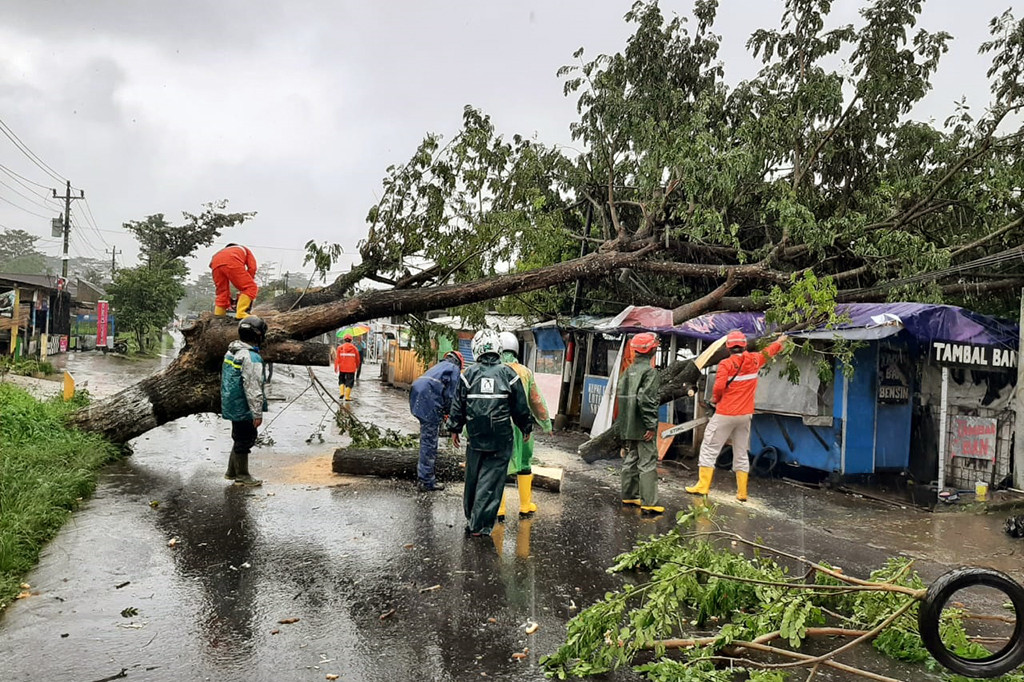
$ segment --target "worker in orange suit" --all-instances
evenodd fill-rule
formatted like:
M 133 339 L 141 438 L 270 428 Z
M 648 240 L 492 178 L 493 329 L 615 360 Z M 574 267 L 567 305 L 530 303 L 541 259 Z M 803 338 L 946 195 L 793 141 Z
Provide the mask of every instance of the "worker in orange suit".
M 359 350 L 352 342 L 353 338 L 351 334 L 344 334 L 343 343 L 337 347 L 334 366 L 339 376 L 339 394 L 346 401 L 351 401 L 351 392 L 354 385 L 355 377 L 361 363 Z
M 224 317 L 231 303 L 230 289 L 232 285 L 239 291 L 235 319 L 243 319 L 249 315 L 248 311 L 258 292 L 258 286 L 253 278 L 257 271 L 257 263 L 253 252 L 243 245 L 232 243 L 214 254 L 210 264 L 213 279 L 216 289 L 215 307 L 214 316 Z

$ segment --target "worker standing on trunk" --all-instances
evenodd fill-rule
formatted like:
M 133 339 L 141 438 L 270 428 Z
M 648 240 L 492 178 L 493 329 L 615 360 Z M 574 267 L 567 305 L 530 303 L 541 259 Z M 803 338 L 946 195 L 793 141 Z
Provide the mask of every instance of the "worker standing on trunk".
M 552 427 L 548 409 L 531 370 L 519 362 L 519 344 L 517 336 L 511 332 L 501 332 L 502 361 L 518 373 L 526 395 L 530 410 L 536 424 L 540 426 L 543 432 L 550 434 Z M 532 464 L 534 445 L 533 439 L 524 440 L 522 433 L 518 427 L 513 427 L 514 441 L 513 454 L 509 464 L 508 473 L 516 475 L 520 506 L 519 511 L 520 518 L 531 516 L 538 510 L 537 505 L 532 502 Z M 503 493 L 497 519 L 505 520 L 505 496 Z
M 464 509 L 467 533 L 473 537 L 488 536 L 495 523 L 514 443 L 513 424 L 522 431 L 524 441 L 528 441 L 533 428 L 533 420 L 519 374 L 500 361 L 501 344 L 498 334 L 491 330 L 481 330 L 473 337 L 472 348 L 476 363 L 463 372 L 447 425 L 454 443 L 458 448 L 461 430 L 466 427 L 469 442 L 467 446 L 464 497 Z
M 215 253 L 210 263 L 216 294 L 214 316 L 224 317 L 231 304 L 230 288 L 232 284 L 239 292 L 235 317 L 240 320 L 245 318 L 251 305 L 258 293 L 258 287 L 254 279 L 258 266 L 253 252 L 245 246 L 232 243 Z
M 642 513 L 659 514 L 664 512 L 664 507 L 658 505 L 657 452 L 656 438 L 658 421 L 660 374 L 653 365 L 654 355 L 660 344 L 658 337 L 652 333 L 642 333 L 636 335 L 629 343 L 636 360 L 619 376 L 617 393 L 618 405 L 617 426 L 623 443 L 624 457 L 621 473 L 621 499 L 623 504 L 640 506 Z
M 748 498 L 749 458 L 748 453 L 751 428 L 759 370 L 785 347 L 788 337 L 784 334 L 760 352 L 746 352 L 747 339 L 741 331 L 735 330 L 728 333 L 725 344 L 731 354 L 718 364 L 712 399 L 716 411 L 707 424 L 699 456 L 699 481 L 694 485 L 685 488 L 688 493 L 705 495 L 709 493 L 717 458 L 725 444 L 731 439 L 733 454 L 733 468 L 737 482 L 737 499 L 745 502 Z
M 355 377 L 360 365 L 360 357 L 358 349 L 352 342 L 352 334 L 344 334 L 343 343 L 336 349 L 335 364 L 335 369 L 338 373 L 339 379 L 339 395 L 346 401 L 351 401 L 351 393 L 355 381 Z

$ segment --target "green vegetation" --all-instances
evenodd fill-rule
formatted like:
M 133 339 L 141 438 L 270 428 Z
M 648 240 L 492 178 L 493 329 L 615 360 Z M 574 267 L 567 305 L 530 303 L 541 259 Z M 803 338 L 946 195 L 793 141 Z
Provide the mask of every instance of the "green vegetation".
M 88 393 L 81 392 L 67 404 L 57 398 L 42 402 L 36 400 L 23 390 L 9 384 L 0 384 L 0 525 L 0 610 L 18 594 L 23 575 L 34 566 L 42 548 L 56 533 L 82 498 L 90 494 L 94 488 L 99 467 L 116 456 L 115 448 L 97 436 L 69 429 L 65 424 L 67 413 L 88 403 Z
M 18 358 L 10 356 L 0 357 L 0 374 L 12 373 L 17 375 L 26 376 L 51 376 L 57 371 L 49 361 L 40 361 L 34 358 Z
M 677 526 L 666 534 L 641 541 L 632 550 L 617 557 L 609 572 L 637 572 L 646 580 L 628 583 L 578 614 L 568 623 L 566 641 L 555 653 L 540 660 L 548 676 L 563 679 L 596 675 L 628 666 L 652 681 L 725 682 L 744 679 L 772 682 L 784 680 L 781 670 L 761 670 L 753 655 L 757 650 L 778 656 L 780 651 L 798 651 L 811 636 L 846 634 L 845 645 L 857 637 L 870 640 L 877 651 L 896 660 L 923 664 L 936 671 L 941 669 L 925 648 L 917 628 L 917 598 L 926 586 L 906 558 L 893 559 L 870 575 L 870 586 L 844 576 L 840 570 L 801 559 L 722 531 L 694 531 L 694 526 L 707 527 L 708 510 L 695 507 L 679 513 Z M 968 638 L 959 611 L 950 608 L 943 613 L 942 640 L 958 655 L 975 659 L 987 652 Z M 772 558 L 773 554 L 803 565 L 796 577 Z M 1006 682 L 1024 682 L 1024 674 L 1014 673 L 998 678 Z M 744 546 L 750 552 L 740 553 L 737 546 Z M 946 675 L 949 681 L 964 679 Z
M 201 247 L 211 245 L 223 230 L 242 223 L 252 217 L 255 213 L 228 213 L 224 211 L 228 202 L 220 201 L 206 204 L 199 215 L 183 212 L 185 223 L 181 225 L 171 225 L 162 214 L 152 214 L 143 220 L 124 223 L 125 229 L 132 233 L 139 243 L 143 263 L 135 267 L 119 270 L 107 289 L 121 329 L 132 335 L 139 352 L 161 351 L 161 330 L 171 322 L 179 302 L 187 294 L 184 280 L 188 270 L 185 260 Z
M 371 423 L 365 423 L 356 418 L 348 409 L 339 409 L 336 414 L 336 421 L 342 433 L 348 432 L 352 440 L 349 447 L 361 449 L 392 448 L 407 448 L 418 447 L 419 441 L 419 434 L 404 434 L 392 429 L 382 429 Z

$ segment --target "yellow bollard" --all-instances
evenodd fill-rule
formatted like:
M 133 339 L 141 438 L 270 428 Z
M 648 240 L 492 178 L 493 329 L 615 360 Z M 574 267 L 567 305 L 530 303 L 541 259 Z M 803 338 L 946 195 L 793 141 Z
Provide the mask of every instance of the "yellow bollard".
M 75 396 L 75 380 L 71 373 L 67 371 L 64 371 L 63 378 L 63 398 L 65 401 L 69 401 Z

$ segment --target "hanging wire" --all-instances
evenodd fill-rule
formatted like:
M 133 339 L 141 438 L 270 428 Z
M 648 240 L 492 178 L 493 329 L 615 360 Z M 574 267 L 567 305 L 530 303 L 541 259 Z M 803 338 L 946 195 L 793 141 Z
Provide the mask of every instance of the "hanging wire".
M 55 179 L 62 183 L 66 183 L 68 181 L 48 165 L 26 145 L 2 119 L 0 119 L 0 131 L 31 161 L 42 170 Z

